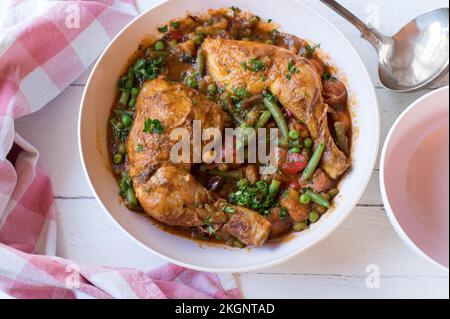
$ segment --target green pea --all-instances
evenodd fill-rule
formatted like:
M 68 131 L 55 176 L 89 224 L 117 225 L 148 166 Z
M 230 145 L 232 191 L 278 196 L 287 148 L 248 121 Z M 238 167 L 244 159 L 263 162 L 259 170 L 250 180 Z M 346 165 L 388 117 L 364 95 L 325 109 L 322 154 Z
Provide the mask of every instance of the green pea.
M 132 187 L 128 187 L 126 190 L 125 194 L 128 206 L 130 207 L 134 207 L 137 206 L 137 199 L 134 191 Z
M 124 127 L 123 123 L 121 121 L 117 121 L 119 122 L 116 122 L 116 125 L 118 129 L 123 129 Z
M 303 143 L 305 144 L 303 145 L 307 148 L 311 148 L 313 145 L 313 140 L 310 138 L 306 138 Z
M 163 41 L 159 40 L 155 42 L 154 46 L 155 50 L 160 51 L 164 50 L 165 46 L 165 43 Z
M 129 114 L 125 113 L 124 113 L 121 120 L 124 126 L 126 127 L 130 127 L 132 124 L 132 118 Z
M 290 149 L 290 153 L 298 154 L 301 153 L 301 149 L 297 147 L 293 147 L 295 148 Z
M 311 223 L 316 223 L 320 218 L 320 214 L 315 211 L 311 211 L 309 214 L 308 218 Z
M 118 148 L 118 152 L 122 154 L 126 154 L 127 153 L 127 149 L 125 144 L 124 143 L 120 143 L 122 144 L 119 144 Z
M 243 178 L 244 179 L 240 179 L 237 183 L 237 187 L 240 189 L 246 187 L 249 183 L 249 181 L 247 179 Z
M 259 22 L 260 20 L 261 19 L 257 16 L 253 16 L 250 20 L 250 21 L 251 24 L 255 24 Z
M 327 208 L 325 207 L 314 203 L 312 207 L 314 211 L 318 212 L 320 215 L 324 214 L 327 210 Z
M 114 154 L 113 159 L 113 163 L 117 165 L 122 164 L 122 163 L 124 159 L 123 154 L 119 153 L 115 153 L 117 154 Z
M 196 45 L 200 45 L 203 41 L 204 40 L 204 36 L 200 33 L 196 33 L 193 39 L 193 40 Z
M 302 231 L 306 229 L 308 229 L 308 225 L 306 223 L 302 222 L 298 222 L 293 224 L 293 228 L 292 228 L 294 232 L 298 232 Z
M 310 203 L 311 199 L 310 196 L 306 195 L 307 194 L 302 194 L 299 199 L 301 203 L 306 205 Z
M 211 84 L 209 84 L 207 88 L 207 90 L 208 94 L 213 95 L 215 95 L 217 92 L 217 85 L 213 83 Z
M 134 98 L 135 97 L 138 95 L 139 91 L 139 89 L 135 87 L 134 86 L 131 90 L 131 94 Z
M 186 77 L 186 85 L 192 88 L 198 88 L 198 82 L 193 75 Z
M 293 140 L 297 140 L 299 137 L 299 132 L 296 130 L 293 130 L 289 131 L 289 137 Z

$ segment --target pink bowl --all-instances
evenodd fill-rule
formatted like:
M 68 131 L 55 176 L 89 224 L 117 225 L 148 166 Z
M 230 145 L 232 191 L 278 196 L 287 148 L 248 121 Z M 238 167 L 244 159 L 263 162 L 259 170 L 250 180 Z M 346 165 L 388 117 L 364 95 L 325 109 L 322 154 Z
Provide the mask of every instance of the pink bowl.
M 406 109 L 393 125 L 385 142 L 381 157 L 380 172 L 380 184 L 383 201 L 390 220 L 398 234 L 413 250 L 433 263 L 448 270 L 449 260 L 449 88 L 445 87 L 430 93 L 419 99 Z

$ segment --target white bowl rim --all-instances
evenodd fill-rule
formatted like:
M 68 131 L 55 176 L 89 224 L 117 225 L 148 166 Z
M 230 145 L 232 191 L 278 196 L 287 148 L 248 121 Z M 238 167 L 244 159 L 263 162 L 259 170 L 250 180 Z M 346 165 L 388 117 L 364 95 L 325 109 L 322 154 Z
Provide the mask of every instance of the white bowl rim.
M 430 263 L 449 273 L 449 269 L 432 258 L 422 251 L 411 239 L 405 232 L 396 218 L 388 198 L 385 183 L 384 174 L 386 153 L 395 131 L 402 120 L 414 109 L 424 101 L 429 98 L 444 91 L 449 91 L 449 87 L 448 85 L 434 90 L 422 96 L 409 105 L 396 120 L 390 129 L 383 146 L 380 161 L 380 167 L 379 182 L 382 199 L 388 217 L 391 224 L 398 235 L 406 245 L 414 252 Z
M 180 261 L 162 254 L 149 247 L 129 233 L 109 212 L 97 193 L 91 180 L 86 166 L 82 143 L 81 142 L 81 129 L 83 110 L 87 89 L 98 66 L 103 57 L 116 40 L 133 24 L 144 15 L 148 12 L 175 0 L 168 0 L 154 5 L 141 13 L 133 19 L 125 26 L 121 30 L 109 43 L 97 60 L 90 74 L 84 90 L 80 104 L 80 108 L 78 120 L 78 146 L 83 170 L 89 185 L 97 201 L 110 219 L 125 235 L 149 252 L 160 257 L 165 260 L 180 266 L 200 271 L 223 273 L 250 272 L 278 265 L 291 259 L 301 253 L 309 249 L 326 238 L 342 224 L 353 210 L 366 189 L 372 175 L 377 159 L 380 141 L 380 116 L 378 100 L 375 91 L 374 85 L 369 73 L 359 54 L 345 35 L 327 18 L 316 10 L 298 0 L 289 0 L 309 10 L 321 18 L 327 23 L 329 27 L 339 34 L 346 43 L 349 49 L 352 50 L 362 67 L 361 71 L 363 72 L 370 87 L 370 92 L 375 110 L 375 145 L 368 172 L 361 180 L 363 181 L 360 189 L 349 203 L 347 211 L 341 215 L 339 219 L 331 226 L 313 241 L 292 253 L 280 258 L 258 265 L 233 268 L 222 268 L 218 269 L 200 266 Z

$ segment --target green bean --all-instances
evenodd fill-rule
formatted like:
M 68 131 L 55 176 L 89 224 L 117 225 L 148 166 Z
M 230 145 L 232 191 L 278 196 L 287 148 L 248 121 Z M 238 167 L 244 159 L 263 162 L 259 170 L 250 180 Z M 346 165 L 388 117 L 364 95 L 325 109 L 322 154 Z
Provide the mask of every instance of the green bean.
M 334 130 L 336 137 L 338 147 L 345 153 L 349 152 L 348 151 L 348 139 L 345 133 L 345 130 L 342 122 L 338 122 L 334 123 Z
M 244 243 L 243 243 L 239 240 L 238 239 L 234 239 L 232 243 L 232 246 L 239 248 L 241 248 L 241 249 L 246 247 Z
M 134 191 L 132 187 L 128 187 L 126 190 L 125 194 L 128 206 L 133 207 L 137 206 L 137 199 Z
M 274 197 L 275 197 L 279 190 L 281 183 L 281 182 L 275 179 L 273 179 L 269 187 L 269 194 L 270 194 Z
M 125 105 L 129 102 L 128 101 L 130 94 L 130 89 L 122 89 L 121 91 L 121 95 L 119 101 L 119 102 L 121 105 Z
M 329 208 L 331 207 L 330 202 L 321 196 L 321 195 L 314 192 L 310 190 L 306 190 L 305 194 L 309 196 L 312 202 L 313 202 L 324 207 Z
M 205 58 L 203 53 L 200 49 L 197 54 L 196 63 L 196 72 L 201 76 L 203 76 L 205 72 Z
M 272 113 L 268 110 L 266 110 L 262 112 L 256 124 L 256 128 L 263 128 L 271 118 L 272 117 Z
M 237 180 L 241 180 L 243 177 L 242 171 L 240 170 L 221 171 L 217 169 L 212 169 L 214 170 L 206 170 L 205 173 L 209 175 L 217 176 L 229 179 Z
M 289 152 L 292 153 L 297 154 L 301 153 L 301 149 L 297 147 L 292 147 L 294 148 L 291 148 Z
M 310 159 L 307 166 L 303 172 L 302 177 L 306 180 L 311 178 L 320 161 L 324 151 L 325 147 L 326 146 L 322 143 L 317 146 L 317 147 Z
M 278 127 L 281 131 L 281 139 L 280 143 L 283 144 L 288 144 L 289 138 L 288 133 L 289 135 L 289 130 L 287 125 L 286 120 L 281 110 L 277 104 L 275 100 L 275 97 L 265 97 L 264 99 L 264 103 L 267 108 L 271 113 L 275 120 L 278 126 Z
M 122 93 L 121 94 L 119 101 L 119 103 L 123 105 L 127 105 L 131 90 L 133 86 L 134 78 L 134 72 L 132 68 L 131 67 L 128 71 L 125 82 L 121 88 Z
M 228 92 L 224 92 L 221 97 L 221 102 L 222 106 L 233 118 L 237 123 L 241 124 L 245 123 L 244 121 L 238 113 L 234 108 L 233 103 L 231 98 L 231 94 Z
M 128 104 L 129 108 L 134 109 L 134 108 L 136 104 L 137 98 L 138 92 L 139 94 L 139 89 L 135 87 L 134 86 L 131 90 L 131 98 Z

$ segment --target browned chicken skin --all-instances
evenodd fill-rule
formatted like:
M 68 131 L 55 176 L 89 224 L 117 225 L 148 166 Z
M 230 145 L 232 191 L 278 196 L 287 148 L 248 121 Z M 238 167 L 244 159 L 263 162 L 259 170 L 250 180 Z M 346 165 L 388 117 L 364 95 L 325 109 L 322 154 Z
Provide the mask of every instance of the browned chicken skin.
M 136 196 L 146 213 L 163 223 L 170 225 L 186 227 L 199 227 L 207 225 L 232 235 L 245 244 L 253 246 L 261 246 L 267 239 L 270 233 L 271 224 L 256 212 L 250 210 L 232 206 L 237 213 L 231 214 L 223 212 L 224 201 L 216 198 L 198 182 L 194 178 L 190 173 L 190 164 L 175 164 L 170 161 L 170 149 L 177 142 L 170 139 L 170 132 L 176 128 L 187 128 L 192 137 L 192 120 L 201 120 L 202 128 L 215 127 L 223 130 L 229 119 L 228 115 L 216 104 L 210 101 L 196 90 L 190 89 L 183 85 L 172 83 L 161 79 L 145 82 L 137 99 L 135 120 L 128 138 L 128 151 L 130 166 L 130 174 L 132 178 Z M 145 119 L 152 119 L 160 121 L 164 129 L 162 133 L 147 133 L 143 131 Z M 210 141 L 202 141 L 202 146 Z
M 245 87 L 250 94 L 260 94 L 263 90 L 268 89 L 277 97 L 281 104 L 299 120 L 307 124 L 310 133 L 316 143 L 324 143 L 326 148 L 320 165 L 331 178 L 335 179 L 344 173 L 350 165 L 350 161 L 342 151 L 338 148 L 333 139 L 328 127 L 327 111 L 328 107 L 322 97 L 322 86 L 321 79 L 314 65 L 309 61 L 285 49 L 271 45 L 253 42 L 207 38 L 201 47 L 206 57 L 206 61 L 209 72 L 213 79 L 231 92 L 235 88 Z M 253 58 L 264 60 L 267 65 L 265 69 L 258 72 L 245 68 L 242 64 Z

